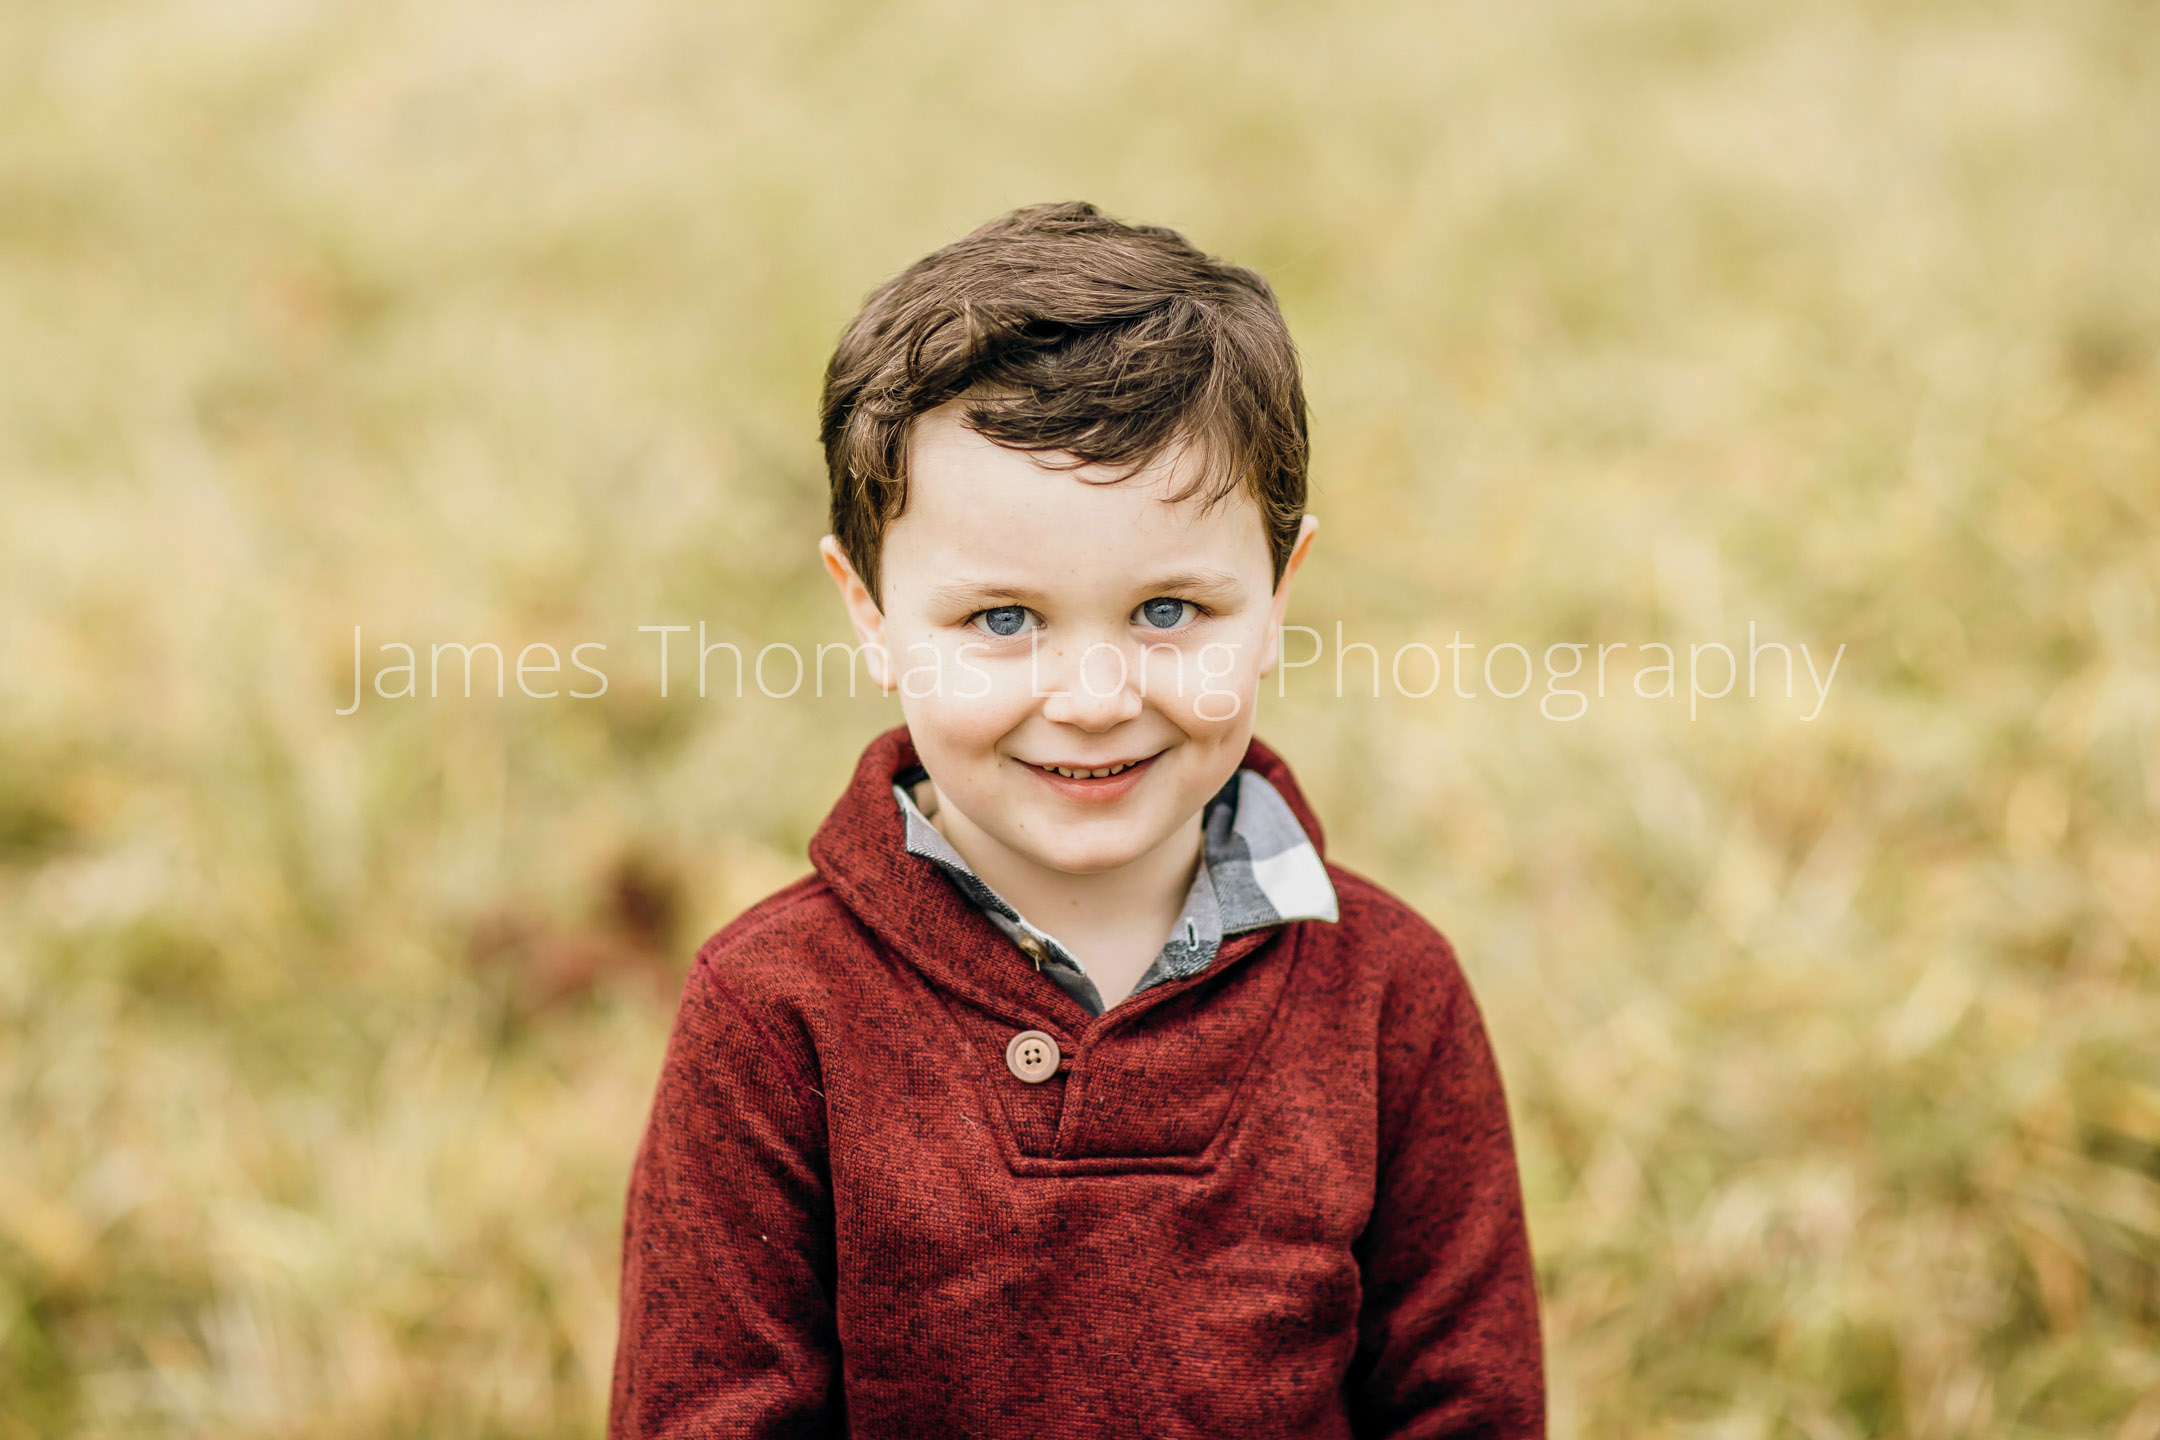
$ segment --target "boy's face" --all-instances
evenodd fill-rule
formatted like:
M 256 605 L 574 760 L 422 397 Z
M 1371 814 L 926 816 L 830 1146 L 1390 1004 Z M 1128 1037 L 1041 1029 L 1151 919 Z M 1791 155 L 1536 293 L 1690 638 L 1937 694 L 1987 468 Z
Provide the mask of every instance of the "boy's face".
M 885 533 L 879 608 L 830 536 L 822 547 L 862 643 L 883 648 L 867 660 L 873 678 L 899 692 L 907 725 L 944 808 L 941 825 L 1014 861 L 1068 874 L 1099 874 L 1149 858 L 1173 839 L 1239 766 L 1252 731 L 1258 681 L 1273 669 L 1289 585 L 1317 525 L 1309 516 L 1278 587 L 1258 507 L 1242 492 L 1206 509 L 1198 498 L 1169 504 L 1188 463 L 1171 456 L 1117 484 L 1114 467 L 1049 468 L 966 429 L 954 403 L 920 416 L 910 438 L 908 507 Z

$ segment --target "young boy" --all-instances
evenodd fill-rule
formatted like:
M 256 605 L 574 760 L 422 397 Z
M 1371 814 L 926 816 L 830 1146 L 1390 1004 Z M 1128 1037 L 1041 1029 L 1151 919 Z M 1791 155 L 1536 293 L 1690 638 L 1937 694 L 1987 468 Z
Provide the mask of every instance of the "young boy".
M 1019 210 L 930 255 L 873 293 L 832 356 L 822 408 L 834 531 L 821 546 L 877 683 L 899 695 L 905 724 L 875 739 L 809 849 L 816 872 L 749 910 L 703 946 L 689 977 L 629 1192 L 611 1437 L 1535 1437 L 1544 1427 L 1535 1291 L 1503 1094 L 1477 1011 L 1446 940 L 1397 898 L 1323 859 L 1321 828 L 1283 761 L 1251 736 L 1258 682 L 1275 667 L 1288 590 L 1317 529 L 1305 514 L 1306 419 L 1295 351 L 1266 282 L 1162 230 L 1065 203 Z

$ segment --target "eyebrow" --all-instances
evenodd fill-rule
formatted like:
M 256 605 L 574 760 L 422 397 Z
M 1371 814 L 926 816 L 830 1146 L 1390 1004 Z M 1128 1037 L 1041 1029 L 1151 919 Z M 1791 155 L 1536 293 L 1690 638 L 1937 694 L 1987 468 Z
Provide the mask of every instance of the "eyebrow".
M 1217 595 L 1242 593 L 1244 586 L 1242 580 L 1232 572 L 1213 568 L 1202 568 L 1194 570 L 1175 572 L 1157 577 L 1150 582 L 1151 593 L 1194 592 Z
M 994 581 L 961 581 L 940 585 L 927 593 L 926 602 L 932 608 L 978 609 L 998 604 L 1041 605 L 1047 598 L 1043 593 L 1024 586 L 1005 585 Z

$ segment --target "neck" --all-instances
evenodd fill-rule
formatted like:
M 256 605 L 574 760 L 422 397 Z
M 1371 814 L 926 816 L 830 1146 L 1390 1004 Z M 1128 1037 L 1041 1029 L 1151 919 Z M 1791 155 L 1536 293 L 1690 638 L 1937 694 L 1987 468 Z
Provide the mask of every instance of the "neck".
M 1150 851 L 1115 869 L 1082 874 L 1056 870 L 1026 859 L 980 829 L 957 810 L 938 801 L 933 784 L 926 780 L 915 791 L 919 807 L 984 882 L 1008 900 L 1028 921 L 1059 939 L 1086 965 L 1096 958 L 1145 953 L 1150 959 L 1180 915 L 1199 862 L 1202 843 L 1201 813 L 1197 812 Z

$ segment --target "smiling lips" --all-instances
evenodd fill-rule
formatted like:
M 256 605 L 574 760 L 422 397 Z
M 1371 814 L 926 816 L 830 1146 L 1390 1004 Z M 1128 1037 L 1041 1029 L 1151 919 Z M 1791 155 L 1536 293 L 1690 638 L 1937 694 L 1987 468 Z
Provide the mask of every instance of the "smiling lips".
M 1156 757 L 1149 756 L 1139 760 L 1115 762 L 1100 766 L 1090 767 L 1022 762 L 1028 770 L 1046 782 L 1068 799 L 1097 803 L 1104 803 L 1120 798 L 1132 789 Z
M 1139 761 L 1122 761 L 1099 767 L 1070 767 L 1053 764 L 1039 764 L 1036 768 L 1049 770 L 1070 779 L 1107 778 L 1143 762 Z

